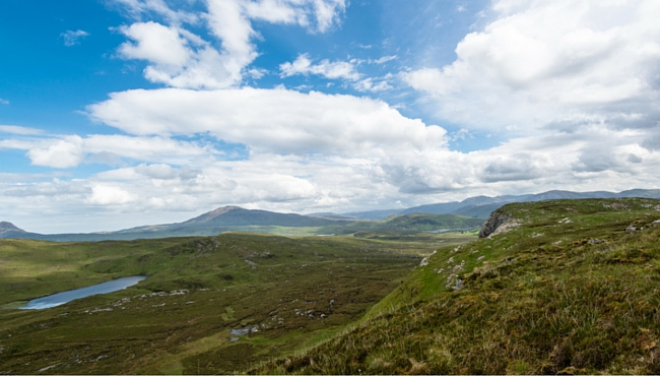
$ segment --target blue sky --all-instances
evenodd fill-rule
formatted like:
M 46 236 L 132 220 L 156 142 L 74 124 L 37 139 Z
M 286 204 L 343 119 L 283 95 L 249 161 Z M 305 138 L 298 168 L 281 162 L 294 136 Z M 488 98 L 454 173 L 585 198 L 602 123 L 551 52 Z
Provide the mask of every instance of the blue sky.
M 222 205 L 295 212 L 348 211 L 395 208 L 460 199 L 475 195 L 532 193 L 552 189 L 616 191 L 633 188 L 657 188 L 660 139 L 659 85 L 660 27 L 656 25 L 660 7 L 657 1 L 517 0 L 354 0 L 105 0 L 35 1 L 7 0 L 0 3 L 0 142 L 0 217 L 31 231 L 52 232 L 114 230 L 138 225 L 182 220 Z

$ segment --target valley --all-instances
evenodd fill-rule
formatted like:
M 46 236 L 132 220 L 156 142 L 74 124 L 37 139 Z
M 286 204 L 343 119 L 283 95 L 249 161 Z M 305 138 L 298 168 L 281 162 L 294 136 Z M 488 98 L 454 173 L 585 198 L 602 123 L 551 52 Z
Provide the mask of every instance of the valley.
M 213 237 L 75 243 L 6 239 L 0 241 L 0 373 L 69 373 L 79 374 L 140 373 L 195 374 L 243 372 L 269 359 L 294 353 L 341 332 L 347 324 L 354 322 L 397 286 L 422 259 L 442 244 L 461 244 L 476 238 L 476 234 L 447 233 L 410 236 L 398 241 L 352 237 L 316 237 L 290 238 L 268 235 L 229 233 Z M 105 295 L 96 295 L 44 310 L 16 310 L 30 299 L 131 275 L 148 275 L 147 279 L 132 287 Z

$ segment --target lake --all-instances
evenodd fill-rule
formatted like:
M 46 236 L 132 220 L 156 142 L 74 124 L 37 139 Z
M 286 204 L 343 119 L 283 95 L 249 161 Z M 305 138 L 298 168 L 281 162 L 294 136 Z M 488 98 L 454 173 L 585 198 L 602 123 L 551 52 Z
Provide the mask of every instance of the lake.
M 105 294 L 121 290 L 134 285 L 148 277 L 146 276 L 132 276 L 118 279 L 83 288 L 63 292 L 40 298 L 29 301 L 27 305 L 19 308 L 20 309 L 44 309 L 58 306 L 69 302 L 73 300 L 99 294 Z

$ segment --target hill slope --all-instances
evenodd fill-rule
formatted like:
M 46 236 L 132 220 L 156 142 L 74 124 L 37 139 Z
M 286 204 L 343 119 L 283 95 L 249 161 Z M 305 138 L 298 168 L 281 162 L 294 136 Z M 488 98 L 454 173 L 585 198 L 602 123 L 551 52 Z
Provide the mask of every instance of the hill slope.
M 391 216 L 385 220 L 364 220 L 321 227 L 317 233 L 330 234 L 347 234 L 365 232 L 382 233 L 387 233 L 391 235 L 395 235 L 399 233 L 405 233 L 410 234 L 424 232 L 432 232 L 446 230 L 470 230 L 478 227 L 482 224 L 483 220 L 452 214 L 443 214 L 411 213 L 411 214 Z
M 234 206 L 225 206 L 180 223 L 144 226 L 113 232 L 81 234 L 62 234 L 46 235 L 26 232 L 5 221 L 7 231 L 0 227 L 0 238 L 13 238 L 58 241 L 90 241 L 147 239 L 171 237 L 194 236 L 210 236 L 229 231 L 255 231 L 249 226 L 313 227 L 348 224 L 353 220 L 324 218 L 294 214 L 289 214 L 257 210 L 249 210 Z
M 301 355 L 270 362 L 252 371 L 259 373 L 351 374 L 366 373 L 500 374 L 561 373 L 660 373 L 660 201 L 648 199 L 589 199 L 510 204 L 496 210 L 482 230 L 483 239 L 460 247 L 441 249 L 421 264 L 398 289 L 376 306 L 359 325 Z

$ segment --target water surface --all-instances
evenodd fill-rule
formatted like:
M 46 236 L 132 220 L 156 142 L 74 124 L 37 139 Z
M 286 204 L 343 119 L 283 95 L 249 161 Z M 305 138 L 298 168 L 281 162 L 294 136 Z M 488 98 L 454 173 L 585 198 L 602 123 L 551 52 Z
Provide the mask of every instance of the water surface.
M 106 282 L 91 286 L 59 293 L 29 301 L 27 305 L 19 308 L 22 309 L 44 309 L 58 306 L 69 302 L 73 300 L 99 294 L 105 294 L 121 290 L 134 285 L 148 277 L 146 276 L 132 276 L 118 279 L 112 281 Z

